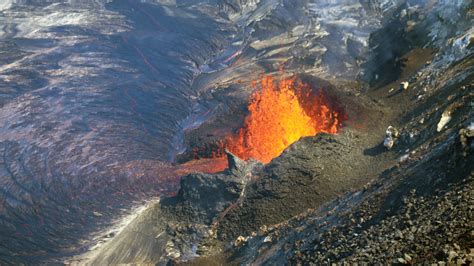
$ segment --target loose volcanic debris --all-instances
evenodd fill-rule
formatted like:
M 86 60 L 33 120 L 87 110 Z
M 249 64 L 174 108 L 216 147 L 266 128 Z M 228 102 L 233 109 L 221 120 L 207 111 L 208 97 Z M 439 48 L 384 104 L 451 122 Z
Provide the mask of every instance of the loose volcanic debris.
M 472 176 L 456 186 L 450 191 L 440 191 L 430 198 L 416 196 L 416 191 L 412 190 L 410 194 L 403 199 L 403 204 L 397 214 L 383 219 L 376 224 L 370 224 L 373 217 L 378 215 L 377 202 L 369 201 L 361 206 L 356 212 L 338 218 L 345 219 L 344 223 L 333 228 L 320 235 L 313 248 L 297 252 L 290 260 L 295 263 L 300 262 L 359 262 L 382 263 L 388 262 L 397 263 L 421 263 L 441 261 L 458 264 L 470 264 L 474 262 L 473 241 L 472 229 L 474 216 L 472 207 L 474 202 Z
M 186 262 L 197 257 L 220 257 L 215 263 L 264 264 L 350 262 L 385 263 L 472 263 L 473 236 L 472 231 L 472 93 L 474 68 L 472 62 L 472 10 L 467 1 L 442 1 L 390 0 L 345 1 L 243 0 L 194 1 L 179 6 L 170 1 L 98 1 L 96 8 L 80 1 L 66 1 L 72 4 L 37 1 L 3 11 L 5 4 L 0 4 L 0 20 L 9 24 L 1 29 L 0 49 L 8 49 L 7 53 L 0 53 L 0 82 L 6 90 L 0 88 L 0 180 L 3 189 L 0 200 L 0 263 L 42 263 L 54 256 L 62 256 L 60 246 L 68 253 L 90 247 L 70 248 L 86 232 L 103 225 L 120 210 L 128 208 L 134 199 L 142 199 L 174 189 L 179 176 L 184 175 L 178 195 L 160 201 L 139 214 L 120 232 L 107 234 L 108 242 L 84 256 L 85 264 L 158 264 Z M 197 143 L 209 136 L 216 137 L 223 128 L 235 129 L 242 126 L 251 81 L 262 73 L 276 74 L 282 65 L 289 74 L 312 80 L 316 88 L 323 87 L 339 98 L 350 116 L 336 135 L 308 136 L 293 143 L 266 166 L 252 160 L 244 162 L 229 153 L 229 170 L 215 174 L 195 174 L 195 169 L 208 169 L 202 161 L 176 165 L 169 164 L 187 147 L 195 148 L 185 137 L 212 123 L 215 129 L 195 138 Z M 389 138 L 385 147 L 381 140 L 384 133 Z

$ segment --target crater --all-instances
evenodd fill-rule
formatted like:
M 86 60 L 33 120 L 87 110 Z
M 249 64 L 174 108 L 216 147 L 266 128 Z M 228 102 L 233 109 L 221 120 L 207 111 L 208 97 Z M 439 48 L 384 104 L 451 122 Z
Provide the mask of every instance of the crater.
M 224 157 L 226 149 L 244 160 L 253 159 L 266 163 L 279 156 L 286 148 L 303 137 L 314 136 L 320 133 L 337 134 L 342 128 L 348 116 L 338 96 L 338 91 L 329 83 L 309 76 L 287 75 L 281 71 L 276 74 L 263 75 L 250 83 L 246 89 L 252 91 L 245 102 L 233 102 L 226 111 L 219 113 L 212 119 L 198 128 L 185 133 L 186 152 L 178 156 L 178 162 L 182 163 L 191 159 L 214 158 Z M 234 88 L 224 88 L 221 93 L 231 94 Z M 234 121 L 234 123 L 220 123 L 223 121 Z

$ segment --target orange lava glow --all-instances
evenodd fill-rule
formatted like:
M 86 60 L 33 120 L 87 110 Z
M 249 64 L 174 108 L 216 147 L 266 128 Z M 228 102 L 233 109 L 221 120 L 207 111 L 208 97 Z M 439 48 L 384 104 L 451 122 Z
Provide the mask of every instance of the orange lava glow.
M 320 132 L 335 134 L 341 126 L 341 115 L 331 107 L 327 98 L 321 89 L 313 93 L 309 85 L 294 78 L 285 78 L 277 81 L 272 75 L 267 75 L 254 85 L 261 85 L 261 89 L 254 93 L 248 108 L 249 113 L 244 122 L 244 126 L 234 135 L 227 138 L 225 146 L 230 151 L 245 160 L 252 158 L 267 163 L 279 155 L 290 145 L 302 137 L 315 135 Z
M 203 158 L 189 161 L 183 164 L 177 165 L 179 166 L 175 168 L 173 173 L 178 176 L 183 176 L 188 174 L 197 172 L 206 173 L 215 173 L 223 171 L 227 168 L 227 157 L 219 157 L 215 156 L 212 158 Z

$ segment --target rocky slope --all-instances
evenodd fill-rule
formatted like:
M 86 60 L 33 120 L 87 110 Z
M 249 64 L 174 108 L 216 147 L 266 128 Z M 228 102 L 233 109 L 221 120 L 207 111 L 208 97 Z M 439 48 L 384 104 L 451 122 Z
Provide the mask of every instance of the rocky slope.
M 473 71 L 472 42 L 472 10 L 469 3 L 444 3 L 433 1 L 381 2 L 369 1 L 344 5 L 337 1 L 320 2 L 222 1 L 221 6 L 230 19 L 243 29 L 242 42 L 238 42 L 226 52 L 230 59 L 216 58 L 198 78 L 195 84 L 210 106 L 219 110 L 200 126 L 186 133 L 186 145 L 194 147 L 215 141 L 215 129 L 223 125 L 232 128 L 235 124 L 226 122 L 231 114 L 237 117 L 249 93 L 243 90 L 246 81 L 255 77 L 250 71 L 275 70 L 278 63 L 283 61 L 289 73 L 298 73 L 302 79 L 307 78 L 304 73 L 320 76 L 311 83 L 317 86 L 323 84 L 335 94 L 349 115 L 343 131 L 334 136 L 322 134 L 301 139 L 267 165 L 242 162 L 230 155 L 232 167 L 226 172 L 214 175 L 193 174 L 183 177 L 178 195 L 164 200 L 155 206 L 159 219 L 148 218 L 148 222 L 157 226 L 150 235 L 156 234 L 157 241 L 141 237 L 140 243 L 153 243 L 164 252 L 158 261 L 153 259 L 153 252 L 147 251 L 116 261 L 115 245 L 122 250 L 132 246 L 128 240 L 134 233 L 127 230 L 100 249 L 81 258 L 95 262 L 167 262 L 194 264 L 300 264 L 338 262 L 420 263 L 433 262 L 472 263 L 472 146 L 473 124 L 472 105 Z M 340 27 L 340 19 L 348 20 L 348 14 L 373 14 L 366 18 L 373 23 L 364 24 L 364 17 L 352 18 L 361 25 Z M 385 131 L 390 124 L 399 130 L 389 151 L 384 145 Z M 317 57 L 318 65 L 311 58 L 317 45 L 325 46 Z M 355 49 L 348 36 L 358 39 L 361 49 Z M 347 41 L 344 46 L 335 44 L 342 39 Z
M 240 263 L 259 263 L 281 264 L 288 259 L 292 264 L 315 262 L 421 263 L 448 262 L 461 264 L 472 263 L 473 259 L 472 249 L 473 245 L 472 224 L 473 213 L 472 206 L 474 195 L 472 191 L 473 171 L 472 138 L 468 140 L 473 131 L 472 114 L 472 58 L 468 57 L 461 60 L 447 72 L 437 77 L 440 81 L 445 78 L 448 83 L 432 89 L 428 100 L 419 100 L 425 104 L 406 113 L 402 121 L 408 140 L 399 140 L 395 151 L 391 151 L 399 156 L 398 162 L 383 172 L 363 189 L 349 193 L 312 210 L 303 213 L 288 221 L 257 230 L 243 243 L 239 243 L 238 251 L 232 251 L 231 260 Z M 438 132 L 437 127 L 444 108 L 451 110 L 453 116 L 447 127 Z M 419 79 L 407 94 L 410 101 L 416 101 L 423 79 Z M 441 103 L 446 97 L 449 101 Z
M 6 22 L 2 30 L 1 76 L 0 113 L 0 148 L 4 155 L 0 162 L 1 200 L 0 263 L 58 262 L 64 256 L 81 254 L 68 259 L 67 263 L 104 265 L 125 263 L 156 264 L 174 263 L 219 264 L 301 264 L 334 262 L 403 263 L 436 262 L 472 263 L 472 216 L 473 56 L 472 1 L 399 0 L 335 1 L 220 0 L 184 2 L 176 1 L 121 1 L 84 3 L 40 1 L 33 6 L 12 3 L 0 4 L 0 20 Z M 296 75 L 316 88 L 322 87 L 338 100 L 348 116 L 342 131 L 335 135 L 322 134 L 301 139 L 267 165 L 254 161 L 245 162 L 228 153 L 229 169 L 216 174 L 193 173 L 183 177 L 177 194 L 150 205 L 119 232 L 108 235 L 104 245 L 77 244 L 94 229 L 110 224 L 110 217 L 131 206 L 134 199 L 146 199 L 174 189 L 177 177 L 194 170 L 187 165 L 171 165 L 172 161 L 184 162 L 194 157 L 194 148 L 205 150 L 198 156 L 205 156 L 223 136 L 241 126 L 246 113 L 245 106 L 253 90 L 250 85 L 262 73 L 277 73 L 283 66 L 286 75 Z M 390 151 L 383 144 L 389 125 L 399 130 Z

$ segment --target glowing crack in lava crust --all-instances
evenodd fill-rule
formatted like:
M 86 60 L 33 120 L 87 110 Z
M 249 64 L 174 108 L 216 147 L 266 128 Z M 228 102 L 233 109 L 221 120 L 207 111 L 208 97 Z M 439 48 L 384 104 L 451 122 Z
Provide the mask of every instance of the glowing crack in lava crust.
M 244 122 L 244 126 L 235 134 L 226 139 L 226 148 L 241 158 L 246 159 L 252 158 L 267 163 L 282 153 L 284 149 L 302 137 L 315 135 L 321 132 L 335 134 L 341 126 L 343 116 L 333 108 L 322 90 L 312 92 L 311 87 L 293 77 L 276 80 L 271 74 L 260 78 L 261 89 L 253 93 L 248 108 L 249 113 Z

